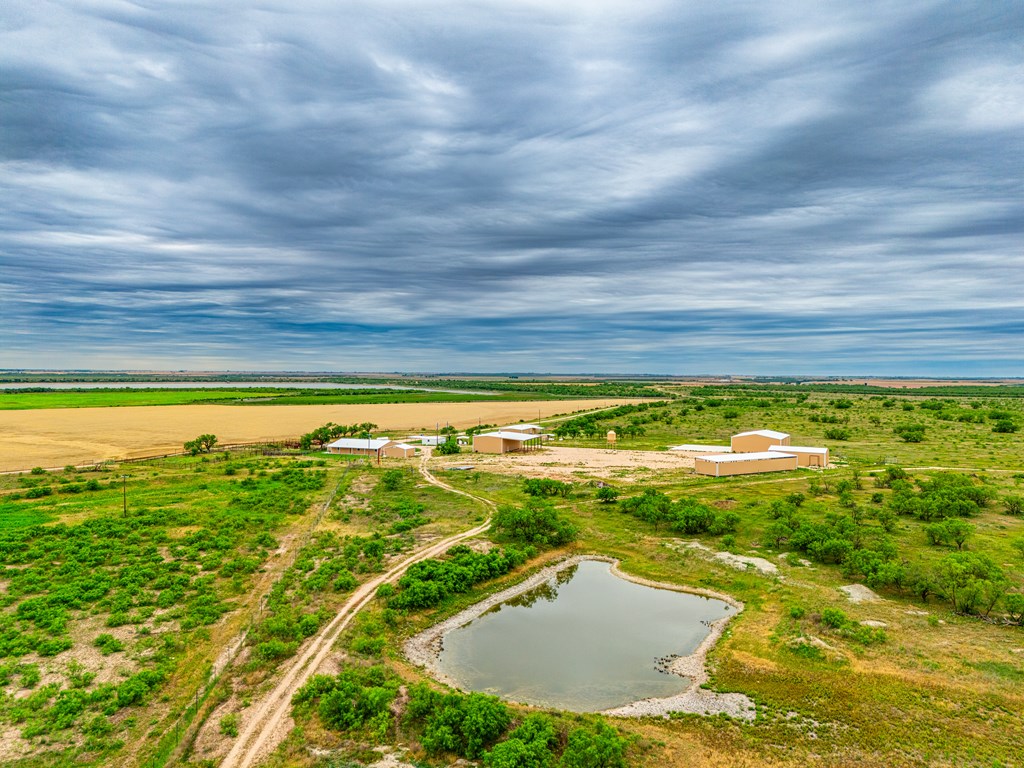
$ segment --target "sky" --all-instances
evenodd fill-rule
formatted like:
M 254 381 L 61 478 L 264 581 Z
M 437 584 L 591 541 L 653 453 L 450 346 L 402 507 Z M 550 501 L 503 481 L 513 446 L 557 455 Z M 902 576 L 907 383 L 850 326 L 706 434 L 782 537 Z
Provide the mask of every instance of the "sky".
M 800 374 L 844 375 L 1024 376 L 1024 4 L 1018 0 L 866 2 L 662 2 L 603 0 L 432 2 L 282 0 L 182 2 L 4 0 L 0 7 L 0 368 Z

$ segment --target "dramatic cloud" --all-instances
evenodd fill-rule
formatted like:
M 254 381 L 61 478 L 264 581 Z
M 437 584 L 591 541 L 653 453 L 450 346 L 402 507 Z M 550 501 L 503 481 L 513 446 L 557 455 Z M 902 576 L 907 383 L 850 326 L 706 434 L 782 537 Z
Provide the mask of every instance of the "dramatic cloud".
M 8 0 L 0 15 L 0 367 L 331 369 L 1021 375 L 1024 358 L 1024 52 L 1024 7 L 1018 1 L 867 3 L 546 2 L 521 0 L 432 4 L 413 2 L 160 2 Z

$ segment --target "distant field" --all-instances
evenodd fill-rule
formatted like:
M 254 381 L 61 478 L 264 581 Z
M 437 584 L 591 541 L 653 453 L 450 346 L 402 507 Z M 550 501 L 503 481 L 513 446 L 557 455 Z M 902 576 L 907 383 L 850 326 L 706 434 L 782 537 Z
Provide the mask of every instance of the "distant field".
M 214 433 L 222 443 L 289 439 L 329 422 L 344 424 L 376 422 L 379 434 L 434 430 L 438 424 L 464 428 L 480 423 L 510 423 L 631 402 L 619 399 L 570 400 L 511 402 L 489 397 L 476 402 L 314 405 L 287 405 L 246 408 L 218 404 L 108 408 L 82 408 L 0 411 L 0 471 L 29 469 L 35 466 L 54 467 L 108 459 L 137 457 L 181 450 L 183 442 L 203 433 Z
M 208 403 L 245 406 L 278 405 L 407 403 L 428 402 L 472 402 L 484 400 L 541 400 L 558 398 L 544 393 L 510 394 L 479 394 L 438 392 L 409 390 L 354 390 L 236 389 L 140 389 L 113 388 L 109 389 L 55 390 L 42 392 L 0 391 L 0 410 L 27 410 L 61 408 L 153 406 L 186 405 Z

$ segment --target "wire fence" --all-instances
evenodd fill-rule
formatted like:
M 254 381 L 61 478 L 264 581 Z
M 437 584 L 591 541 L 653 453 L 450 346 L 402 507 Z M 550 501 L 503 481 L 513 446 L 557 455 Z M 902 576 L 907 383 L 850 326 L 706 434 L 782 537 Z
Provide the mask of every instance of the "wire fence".
M 154 752 L 143 764 L 144 768 L 163 768 L 178 761 L 194 740 L 209 714 L 197 720 L 205 704 L 216 689 L 222 674 L 229 669 L 235 654 L 218 669 L 211 668 L 204 683 L 196 691 L 193 698 L 160 739 Z M 344 488 L 351 466 L 346 465 L 330 493 L 322 503 L 314 519 L 293 551 L 289 567 L 293 566 L 302 548 L 307 545 L 332 505 L 339 491 Z M 264 601 L 261 597 L 258 613 L 250 614 L 242 633 L 242 639 L 235 651 L 242 649 L 246 637 L 262 617 Z M 237 451 L 239 447 L 277 446 L 281 443 L 248 443 L 230 446 L 230 450 Z M 219 701 L 209 711 L 215 711 Z M 217 446 L 226 450 L 229 446 Z M 264 453 L 261 455 L 282 455 Z

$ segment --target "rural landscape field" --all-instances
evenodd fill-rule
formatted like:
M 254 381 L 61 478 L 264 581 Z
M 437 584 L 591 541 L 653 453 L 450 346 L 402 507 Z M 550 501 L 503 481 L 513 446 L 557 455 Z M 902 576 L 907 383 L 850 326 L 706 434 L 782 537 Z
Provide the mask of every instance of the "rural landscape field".
M 1020 0 L 778 0 L 774 2 L 465 0 L 348 2 L 193 0 L 0 1 L 0 768 L 1024 768 L 1024 2 Z
M 502 765 L 977 765 L 1019 766 L 1024 698 L 1024 445 L 1022 388 L 933 385 L 925 390 L 821 384 L 698 385 L 665 381 L 629 402 L 594 400 L 327 406 L 166 406 L 8 410 L 27 436 L 35 425 L 66 423 L 69 445 L 65 469 L 30 468 L 0 476 L 2 762 L 11 766 L 90 765 L 443 765 L 460 758 Z M 740 607 L 695 659 L 704 688 L 620 716 L 568 711 L 454 689 L 408 643 L 421 631 L 531 577 L 542 585 L 550 566 L 580 555 L 608 558 L 632 581 L 720 596 Z M 425 428 L 431 420 L 458 427 L 538 418 L 554 439 L 527 453 L 430 455 L 380 461 L 269 445 L 323 421 L 360 419 Z M 830 467 L 718 478 L 694 474 L 692 455 L 667 449 L 680 443 L 728 444 L 730 435 L 767 426 L 830 449 Z M 116 449 L 180 454 L 129 463 L 76 453 L 90 423 Z M 211 430 L 268 444 L 185 453 L 170 440 Z M 143 427 L 126 442 L 127 427 L 142 414 Z
M 484 400 L 472 403 L 411 403 L 380 405 L 276 405 L 245 407 L 210 405 L 137 406 L 118 408 L 65 408 L 0 411 L 0 471 L 46 467 L 155 455 L 179 451 L 183 442 L 203 433 L 215 433 L 223 444 L 285 441 L 328 422 L 343 424 L 374 422 L 380 433 L 431 433 L 447 424 L 461 429 L 482 423 L 513 422 L 570 413 L 576 410 L 627 403 L 631 400 L 598 400 L 590 401 L 569 400 L 517 402 Z

